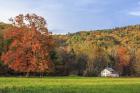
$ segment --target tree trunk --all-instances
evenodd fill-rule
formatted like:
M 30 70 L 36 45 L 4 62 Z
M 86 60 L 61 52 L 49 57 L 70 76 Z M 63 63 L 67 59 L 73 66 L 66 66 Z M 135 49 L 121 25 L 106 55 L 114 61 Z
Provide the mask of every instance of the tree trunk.
M 41 77 L 45 76 L 44 75 L 41 71 L 40 76 Z
M 27 72 L 26 75 L 26 77 L 29 77 L 29 72 Z

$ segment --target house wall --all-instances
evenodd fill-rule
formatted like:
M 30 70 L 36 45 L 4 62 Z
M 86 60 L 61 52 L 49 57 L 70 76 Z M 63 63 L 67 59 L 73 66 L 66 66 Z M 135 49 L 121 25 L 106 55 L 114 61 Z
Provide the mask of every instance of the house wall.
M 111 72 L 105 69 L 105 70 L 102 71 L 101 74 L 102 77 L 119 77 L 119 74 L 116 73 L 114 74 Z
M 101 76 L 105 77 L 110 75 L 111 73 L 111 72 L 105 69 L 105 71 L 104 69 L 101 73 Z

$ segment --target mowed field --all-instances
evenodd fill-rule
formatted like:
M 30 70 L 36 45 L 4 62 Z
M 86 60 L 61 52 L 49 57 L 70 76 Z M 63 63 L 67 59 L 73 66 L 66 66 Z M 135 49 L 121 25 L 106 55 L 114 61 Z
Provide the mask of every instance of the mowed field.
M 84 77 L 55 77 L 37 78 L 16 78 L 8 77 L 10 78 L 1 77 L 0 80 L 0 93 L 140 93 L 140 78 L 102 78 Z

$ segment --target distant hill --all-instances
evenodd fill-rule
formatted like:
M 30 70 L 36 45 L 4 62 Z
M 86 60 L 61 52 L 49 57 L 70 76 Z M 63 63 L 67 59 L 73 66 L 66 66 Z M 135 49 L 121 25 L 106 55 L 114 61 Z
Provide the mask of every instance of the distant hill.
M 7 24 L 2 22 L 0 22 L 0 34 L 3 34 L 3 31 L 6 31 L 4 30 L 11 26 L 11 24 Z
M 68 45 L 72 46 L 80 44 L 85 44 L 85 45 L 90 43 L 90 44 L 102 47 L 107 48 L 115 46 L 125 46 L 131 48 L 129 47 L 133 47 L 140 48 L 140 25 L 132 25 L 134 26 L 129 26 L 117 28 L 111 29 L 100 30 L 86 31 L 82 31 L 74 33 L 72 33 L 65 35 L 58 35 L 54 37 L 58 40 L 57 41 L 59 40 L 59 45 Z

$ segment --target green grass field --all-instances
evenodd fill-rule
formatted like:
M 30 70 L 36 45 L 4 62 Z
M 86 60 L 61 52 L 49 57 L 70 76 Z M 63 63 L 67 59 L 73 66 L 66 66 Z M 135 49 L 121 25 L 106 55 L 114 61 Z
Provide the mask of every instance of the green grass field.
M 4 78 L 0 78 L 0 93 L 140 93 L 140 78 L 99 78 L 81 77 L 55 77 L 37 78 L 8 78 L 2 77 Z

